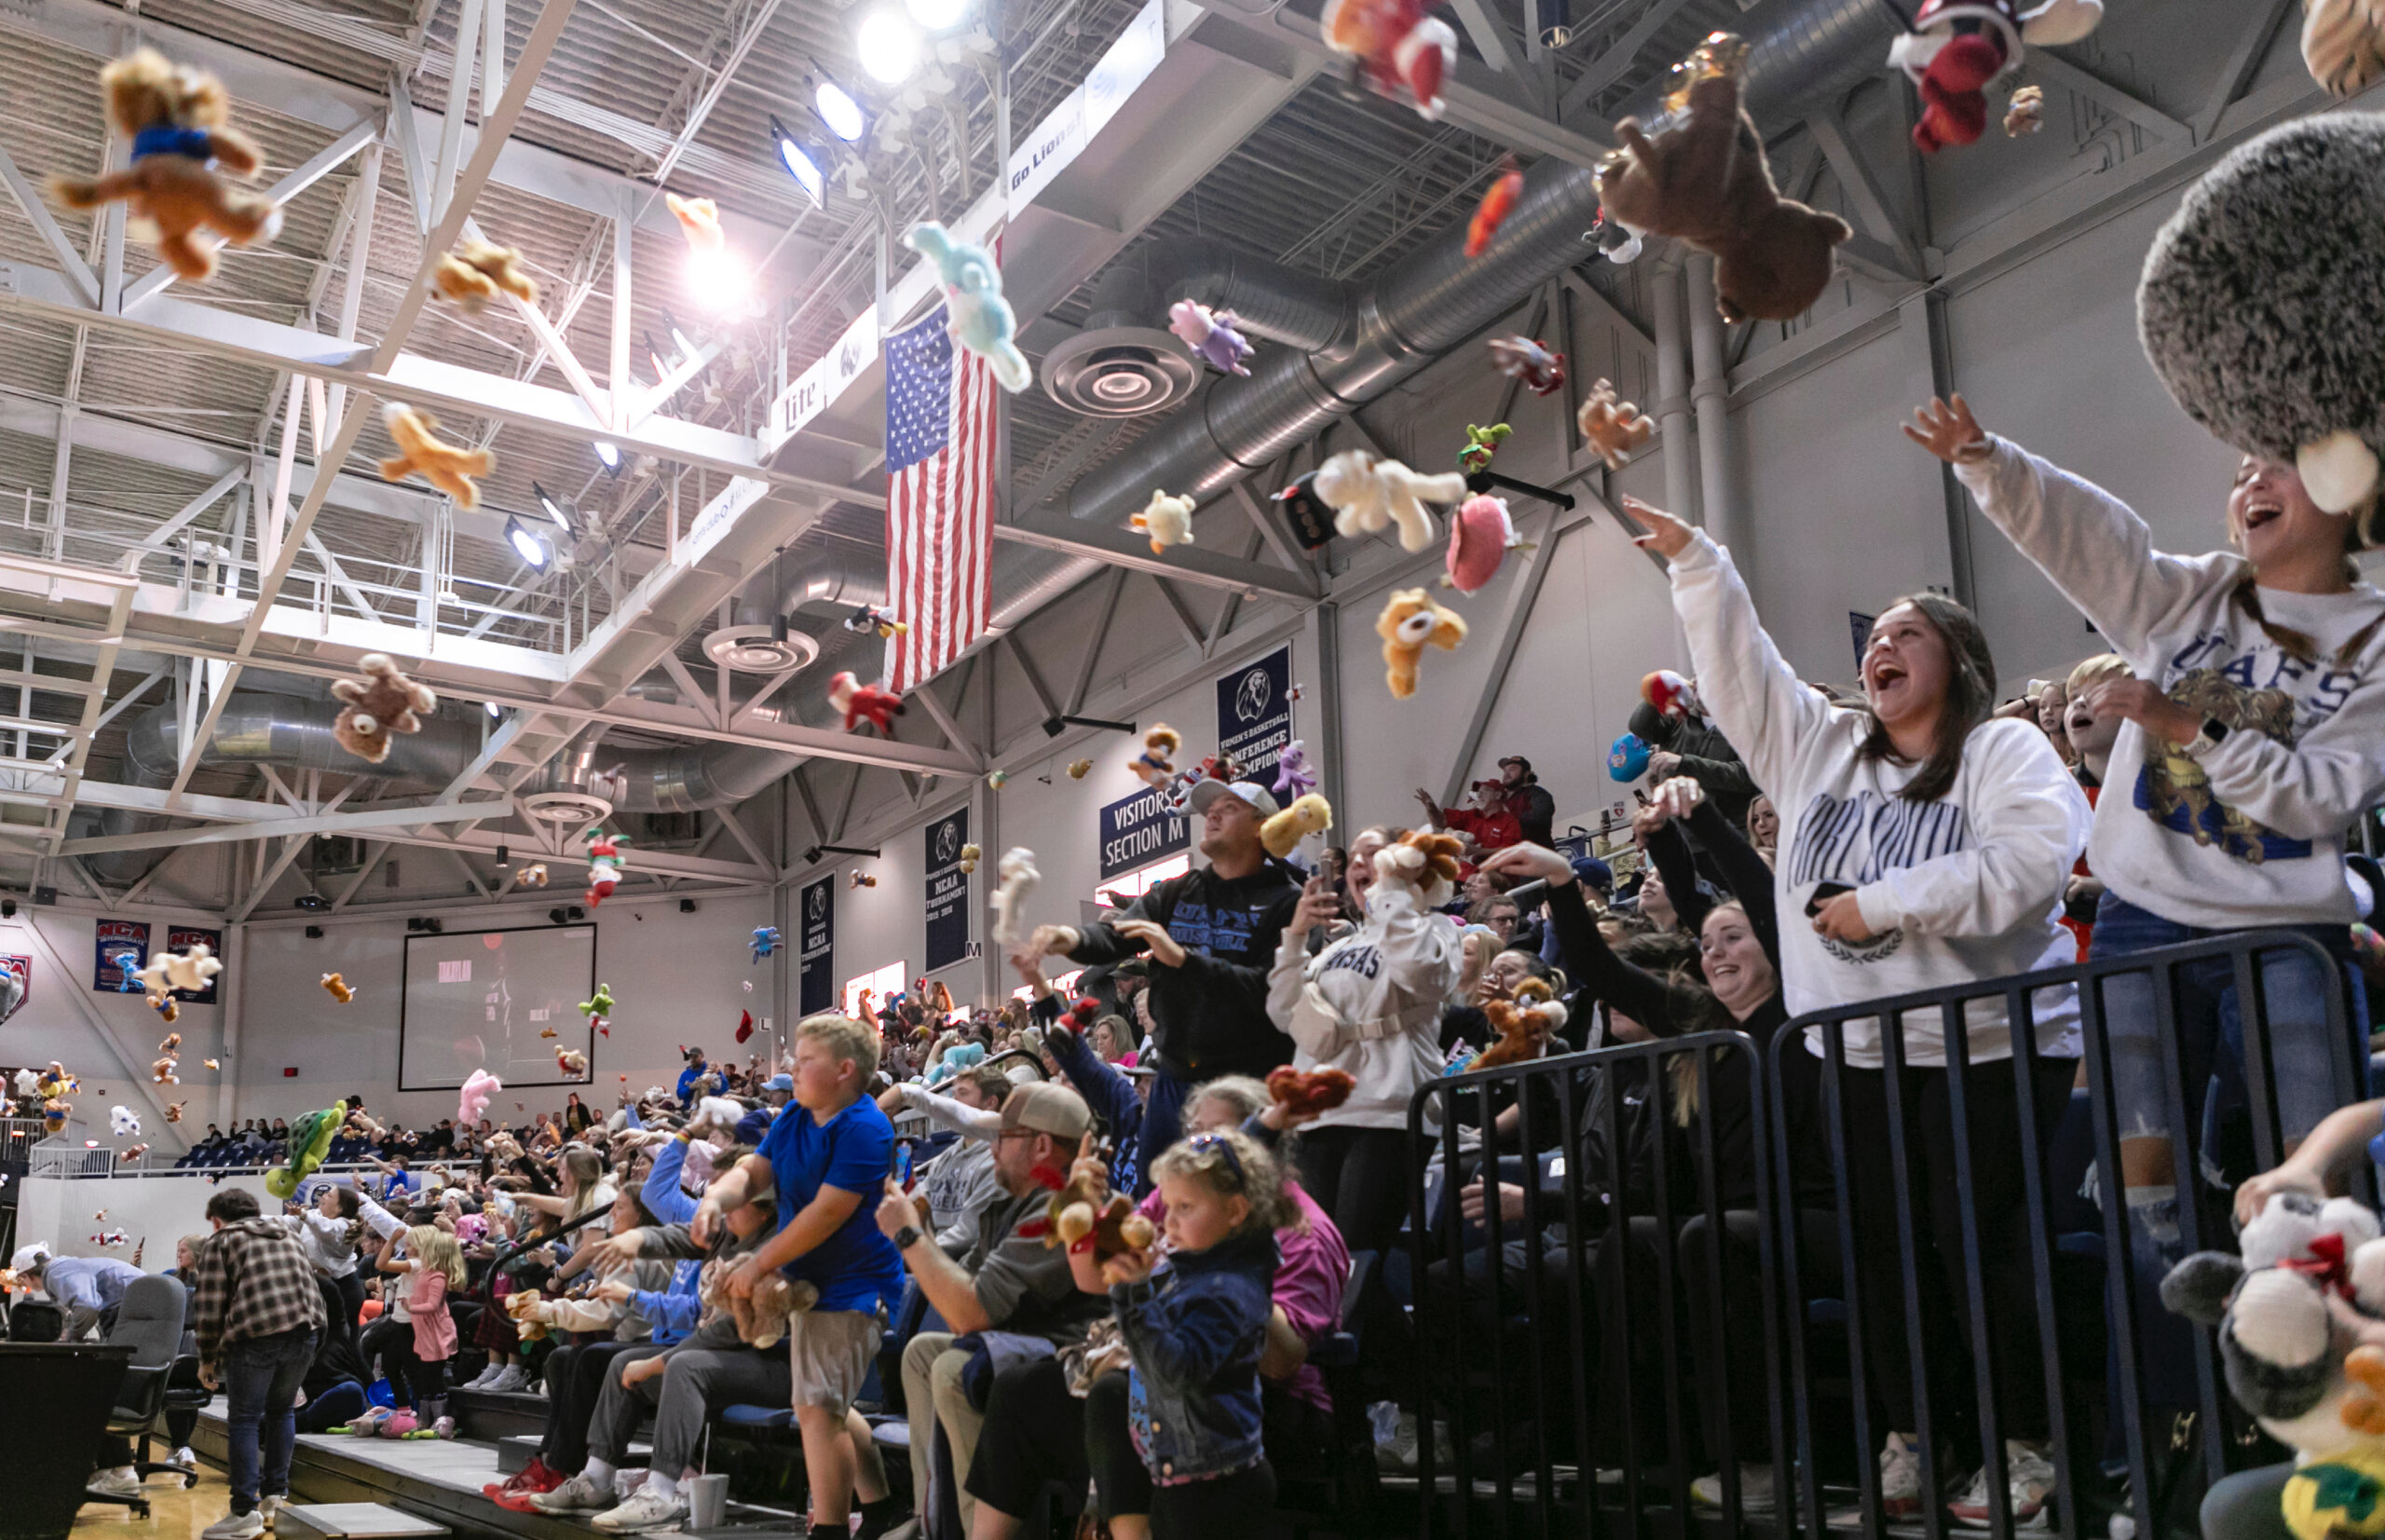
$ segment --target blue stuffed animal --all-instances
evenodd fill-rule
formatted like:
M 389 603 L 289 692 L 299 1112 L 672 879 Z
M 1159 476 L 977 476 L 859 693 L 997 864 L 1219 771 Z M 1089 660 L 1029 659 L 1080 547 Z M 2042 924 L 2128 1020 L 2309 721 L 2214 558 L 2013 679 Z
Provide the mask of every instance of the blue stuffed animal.
M 905 245 L 936 264 L 943 283 L 948 307 L 948 333 L 955 342 L 987 359 L 1002 387 L 1015 394 L 1031 383 L 1032 370 L 1015 342 L 1015 316 L 1002 292 L 1001 275 L 992 255 L 981 246 L 955 239 L 941 223 L 926 222 L 912 226 L 904 237 Z
M 962 1070 L 983 1063 L 987 1056 L 986 1046 L 973 1043 L 956 1045 L 947 1050 L 934 1070 L 929 1073 L 926 1083 L 931 1086 L 942 1083 Z

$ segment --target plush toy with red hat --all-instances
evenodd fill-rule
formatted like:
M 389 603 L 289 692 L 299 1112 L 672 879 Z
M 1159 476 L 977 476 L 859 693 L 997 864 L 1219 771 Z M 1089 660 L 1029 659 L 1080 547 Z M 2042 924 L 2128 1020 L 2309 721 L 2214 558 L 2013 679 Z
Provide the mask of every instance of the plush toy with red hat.
M 1431 0 L 1329 0 L 1320 20 L 1324 41 L 1336 51 L 1354 57 L 1366 82 L 1380 94 L 1395 99 L 1407 96 L 1424 118 L 1437 119 L 1441 110 L 1440 85 L 1456 58 L 1456 34 L 1447 23 L 1430 16 Z
M 2048 0 L 2024 14 L 2015 0 L 1923 0 L 1910 29 L 1892 45 L 1888 62 L 1909 75 L 1922 98 L 1923 113 L 1911 136 L 1925 155 L 1947 146 L 1972 143 L 1982 135 L 1987 120 L 1985 87 L 2022 65 L 2025 45 L 2056 46 L 2078 42 L 2092 33 L 2104 15 L 2102 0 Z
M 828 697 L 831 707 L 841 714 L 844 730 L 852 731 L 861 721 L 867 720 L 885 735 L 892 737 L 891 718 L 905 712 L 900 695 L 876 686 L 862 684 L 851 671 L 840 671 L 831 677 Z

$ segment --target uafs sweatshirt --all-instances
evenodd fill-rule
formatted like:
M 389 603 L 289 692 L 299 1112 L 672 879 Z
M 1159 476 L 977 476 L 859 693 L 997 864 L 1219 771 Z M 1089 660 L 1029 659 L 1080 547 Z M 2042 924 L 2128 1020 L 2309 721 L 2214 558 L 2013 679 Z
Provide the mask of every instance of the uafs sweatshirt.
M 2256 588 L 2253 595 L 2270 624 L 2300 633 L 2317 645 L 2315 657 L 2298 658 L 2268 633 L 2236 593 L 2254 574 L 2250 563 L 2230 552 L 2187 557 L 2154 551 L 2144 520 L 2108 493 L 1998 438 L 1987 461 L 1956 469 L 1983 511 L 2077 606 L 2141 678 L 2159 684 L 2170 699 L 2229 729 L 2219 743 L 2151 742 L 2135 723 L 2120 727 L 2095 813 L 2088 857 L 2094 874 L 2124 900 L 2183 925 L 2217 929 L 2352 920 L 2355 909 L 2343 869 L 2344 830 L 2385 793 L 2385 596 L 2364 582 L 2338 595 L 2306 595 Z
M 1193 1082 L 1233 1072 L 1262 1076 L 1289 1058 L 1287 1044 L 1267 1020 L 1267 975 L 1285 925 L 1298 903 L 1300 889 L 1283 865 L 1270 860 L 1247 876 L 1227 880 L 1205 866 L 1155 885 L 1130 906 L 1126 917 L 1152 920 L 1165 929 L 1188 954 L 1180 966 L 1149 965 L 1149 989 L 1154 1028 L 1152 1045 L 1161 1070 L 1173 1078 Z M 1115 962 L 1138 954 L 1140 947 L 1108 925 L 1085 926 L 1070 960 L 1083 965 Z
M 1671 564 L 1671 581 L 1706 706 L 1780 813 L 1780 854 L 1775 872 L 1783 999 L 1790 1015 L 2069 963 L 2075 948 L 2059 924 L 2066 879 L 2087 838 L 2090 811 L 2076 783 L 2036 726 L 2010 719 L 1988 720 L 1969 732 L 1953 788 L 1938 800 L 1918 803 L 1899 796 L 1920 768 L 1859 756 L 1872 721 L 1867 712 L 1836 707 L 1796 677 L 1765 633 L 1727 552 L 1700 533 Z M 2033 1001 L 2039 1051 L 2057 1057 L 2080 1054 L 2076 992 L 2065 988 Z M 1967 1006 L 1968 1045 L 1972 1061 L 2010 1057 L 2008 1012 L 1999 999 Z M 1872 937 L 1858 945 L 1823 937 L 1806 921 L 1810 906 L 1851 889 Z M 1921 1066 L 1945 1063 L 1940 1014 L 1933 1009 L 1905 1017 L 1906 1061 Z M 1863 1068 L 1882 1065 L 1878 1017 L 1846 1023 L 1847 1063 Z M 1821 1052 L 1819 1029 L 1808 1029 L 1809 1045 Z
M 1315 1119 L 1315 1126 L 1406 1127 L 1409 1102 L 1415 1090 L 1439 1074 L 1438 1031 L 1441 1008 L 1456 993 L 1462 967 L 1461 930 L 1445 916 L 1424 907 L 1414 887 L 1405 882 L 1382 880 L 1370 891 L 1364 924 L 1310 959 L 1303 936 L 1286 928 L 1269 976 L 1268 1015 L 1297 1049 L 1292 1063 L 1302 1070 L 1331 1066 L 1350 1072 L 1356 1083 L 1348 1101 Z

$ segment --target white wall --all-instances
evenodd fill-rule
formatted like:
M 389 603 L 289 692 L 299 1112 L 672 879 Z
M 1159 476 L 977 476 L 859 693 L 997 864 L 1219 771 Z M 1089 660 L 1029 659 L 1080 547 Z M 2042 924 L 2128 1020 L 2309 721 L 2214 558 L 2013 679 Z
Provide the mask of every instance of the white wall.
M 226 1176 L 214 1184 L 200 1173 L 86 1179 L 28 1178 L 20 1190 L 17 1234 L 20 1246 L 40 1240 L 61 1256 L 108 1256 L 129 1262 L 134 1246 L 147 1241 L 140 1266 L 154 1274 L 174 1266 L 174 1241 L 184 1234 L 205 1234 L 211 1228 L 203 1214 L 209 1199 L 219 1191 L 237 1188 L 252 1192 L 265 1213 L 279 1213 L 280 1203 L 266 1191 L 263 1174 Z M 119 1250 L 92 1245 L 91 1237 L 103 1230 L 126 1231 L 129 1244 Z

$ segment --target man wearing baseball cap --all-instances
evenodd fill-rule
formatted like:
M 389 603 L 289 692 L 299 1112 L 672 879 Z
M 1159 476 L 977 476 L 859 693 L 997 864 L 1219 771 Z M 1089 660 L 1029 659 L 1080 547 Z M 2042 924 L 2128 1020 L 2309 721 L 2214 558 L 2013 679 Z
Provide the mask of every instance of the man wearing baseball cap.
M 739 1143 L 758 1145 L 767 1133 L 770 1124 L 792 1098 L 794 1086 L 792 1075 L 783 1071 L 772 1076 L 763 1083 L 759 1089 L 764 1105 L 745 1112 L 735 1127 L 735 1138 Z
M 993 1172 L 1002 1192 L 980 1215 L 976 1241 L 957 1262 L 923 1229 L 915 1198 L 889 1177 L 877 1215 L 878 1227 L 893 1241 L 927 1300 L 949 1329 L 916 1333 L 904 1351 L 902 1371 L 910 1426 L 915 1500 L 925 1513 L 934 1437 L 940 1425 L 949 1448 L 963 1533 L 974 1533 L 976 1500 L 986 1494 L 1002 1506 L 990 1472 L 973 1479 L 974 1456 L 984 1420 L 961 1382 L 973 1352 L 954 1346 L 957 1338 L 987 1332 L 1047 1339 L 1056 1348 L 1083 1340 L 1092 1321 L 1109 1311 L 1107 1299 L 1077 1291 L 1064 1249 L 1047 1245 L 1043 1234 L 1049 1193 L 1034 1174 L 1041 1168 L 1066 1175 L 1093 1120 L 1078 1093 L 1054 1083 L 1029 1081 L 1014 1087 L 1003 1100 L 993 1147 Z
M 1508 756 L 1497 761 L 1506 793 L 1507 811 L 1518 819 L 1523 842 L 1553 846 L 1554 804 L 1552 796 L 1539 784 L 1529 759 L 1520 756 Z
M 1268 789 L 1256 782 L 1204 780 L 1191 789 L 1191 808 L 1202 821 L 1199 850 L 1209 864 L 1153 886 L 1112 922 L 1083 927 L 1039 925 L 1024 949 L 1030 956 L 1063 954 L 1079 964 L 1114 963 L 1138 952 L 1149 954 L 1149 1002 L 1153 1031 L 1142 1059 L 1158 1067 L 1139 1135 L 1138 1188 L 1147 1192 L 1152 1159 L 1180 1137 L 1183 1097 L 1192 1085 L 1222 1074 L 1263 1075 L 1291 1059 L 1292 1042 L 1274 1029 L 1267 1014 L 1268 975 L 1283 929 L 1300 900 L 1301 886 L 1283 864 L 1270 859 L 1259 835 L 1262 822 L 1279 810 Z

